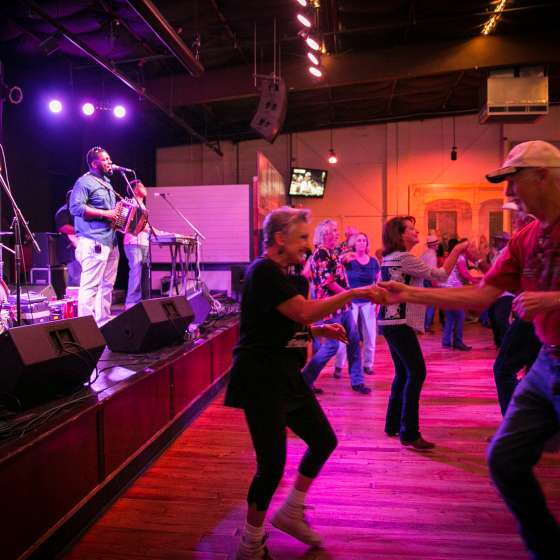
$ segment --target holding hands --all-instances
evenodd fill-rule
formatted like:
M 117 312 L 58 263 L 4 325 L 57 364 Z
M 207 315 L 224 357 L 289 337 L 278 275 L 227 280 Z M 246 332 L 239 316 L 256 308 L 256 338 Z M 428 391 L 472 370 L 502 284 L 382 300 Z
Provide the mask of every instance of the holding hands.
M 365 299 L 369 300 L 374 303 L 381 304 L 389 303 L 388 298 L 389 294 L 388 294 L 387 290 L 379 284 L 371 284 L 371 285 L 359 288 L 354 288 L 350 290 L 352 294 L 354 299 Z
M 337 340 L 345 344 L 348 344 L 348 341 L 346 331 L 343 325 L 339 323 L 324 323 L 326 324 L 316 325 L 311 327 L 311 329 L 313 336 L 329 338 Z

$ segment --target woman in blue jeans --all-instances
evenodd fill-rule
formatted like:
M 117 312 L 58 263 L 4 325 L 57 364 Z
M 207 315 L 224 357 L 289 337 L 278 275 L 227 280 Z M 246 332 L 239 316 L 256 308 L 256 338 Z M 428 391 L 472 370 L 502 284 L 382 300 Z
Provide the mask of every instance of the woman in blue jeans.
M 445 321 L 442 339 L 442 346 L 445 348 L 452 348 L 461 351 L 469 351 L 473 348 L 465 344 L 463 340 L 463 331 L 465 319 L 465 311 L 461 309 L 447 309 L 444 311 L 445 317 Z M 457 257 L 457 261 L 448 278 L 446 286 L 457 288 L 465 285 L 478 283 L 481 279 L 471 275 L 467 266 L 467 251 Z M 450 252 L 460 242 L 456 239 L 451 239 L 448 246 Z
M 416 332 L 424 332 L 425 306 L 420 304 L 397 303 L 388 305 L 381 305 L 378 318 L 378 322 L 389 346 L 395 369 L 395 374 L 389 399 L 385 425 L 385 433 L 391 437 L 399 435 L 402 444 L 421 450 L 433 449 L 434 444 L 424 439 L 419 431 L 419 408 L 420 394 L 426 375 L 426 366 Z M 467 246 L 468 242 L 457 244 L 450 253 L 441 268 L 430 267 L 421 259 L 409 252 L 419 241 L 414 218 L 410 216 L 401 216 L 390 219 L 384 226 L 382 237 L 384 258 L 381 267 L 381 277 L 383 281 L 394 280 L 408 285 L 421 287 L 425 279 L 445 283 L 458 258 Z

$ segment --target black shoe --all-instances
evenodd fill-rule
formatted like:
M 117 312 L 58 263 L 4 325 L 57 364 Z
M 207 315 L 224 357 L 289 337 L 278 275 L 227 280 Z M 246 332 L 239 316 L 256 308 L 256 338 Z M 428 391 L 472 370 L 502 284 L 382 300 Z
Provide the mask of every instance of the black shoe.
M 469 346 L 467 345 L 462 342 L 456 344 L 455 345 L 454 343 L 453 348 L 460 351 L 468 351 L 472 350 L 472 346 Z
M 374 373 L 373 369 L 370 367 L 364 367 L 363 370 L 364 374 L 371 375 L 375 374 Z
M 322 388 L 318 387 L 317 387 L 313 385 L 312 387 L 311 385 L 311 389 L 314 394 L 319 395 L 324 393 L 324 391 Z
M 357 385 L 352 385 L 352 390 L 358 392 L 362 394 L 367 394 L 371 393 L 371 388 L 367 387 L 362 383 L 361 383 Z
M 452 345 L 450 344 L 443 344 L 442 342 L 442 347 L 445 348 L 450 348 L 448 349 L 452 348 Z
M 393 432 L 385 431 L 386 436 L 393 438 L 393 437 L 397 437 L 399 434 L 399 432 Z
M 336 367 L 334 369 L 333 376 L 334 378 L 339 379 L 342 377 L 342 368 Z

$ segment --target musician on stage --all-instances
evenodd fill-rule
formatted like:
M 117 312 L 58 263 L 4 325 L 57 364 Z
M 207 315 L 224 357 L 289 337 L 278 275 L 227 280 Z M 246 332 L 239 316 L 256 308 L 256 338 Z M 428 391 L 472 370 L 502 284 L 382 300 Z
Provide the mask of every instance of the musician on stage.
M 157 235 L 163 235 L 167 233 L 146 223 L 144 229 L 137 235 L 130 233 L 126 233 L 124 237 L 124 249 L 129 265 L 129 273 L 128 286 L 126 298 L 126 307 L 127 309 L 140 301 L 149 297 L 149 277 L 147 265 L 149 250 L 149 243 L 150 231 L 152 231 Z M 142 209 L 145 209 L 144 201 L 147 195 L 147 189 L 141 180 L 136 179 L 130 182 L 134 190 L 134 202 L 139 203 Z
M 78 298 L 78 316 L 93 315 L 99 327 L 109 321 L 113 286 L 116 279 L 119 255 L 115 232 L 111 225 L 115 214 L 116 196 L 110 182 L 113 171 L 111 158 L 104 148 L 94 147 L 87 152 L 86 159 L 89 171 L 77 179 L 72 190 L 69 207 L 74 219 L 75 232 L 78 239 L 76 250 L 76 257 L 82 268 Z
M 75 250 L 77 246 L 78 239 L 75 233 L 74 222 L 74 218 L 70 212 L 69 207 L 69 202 L 72 189 L 66 193 L 66 203 L 58 209 L 55 215 L 55 223 L 57 231 L 65 236 L 58 242 L 57 249 L 60 262 L 67 265 L 67 270 L 68 274 L 67 281 L 67 286 L 79 286 L 80 282 L 81 268 L 79 263 L 75 257 Z

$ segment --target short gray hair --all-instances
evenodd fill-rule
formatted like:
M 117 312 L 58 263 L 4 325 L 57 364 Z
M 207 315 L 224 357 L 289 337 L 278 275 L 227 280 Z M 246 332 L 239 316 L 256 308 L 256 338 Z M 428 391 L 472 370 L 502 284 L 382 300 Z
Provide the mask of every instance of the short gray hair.
M 323 244 L 324 237 L 328 230 L 333 226 L 337 226 L 337 222 L 332 219 L 325 219 L 318 223 L 315 230 L 313 242 L 316 247 Z
M 272 211 L 265 217 L 263 225 L 263 243 L 264 249 L 269 248 L 275 244 L 274 235 L 279 232 L 286 233 L 294 224 L 302 222 L 309 223 L 310 219 L 310 209 L 293 208 L 284 206 Z

